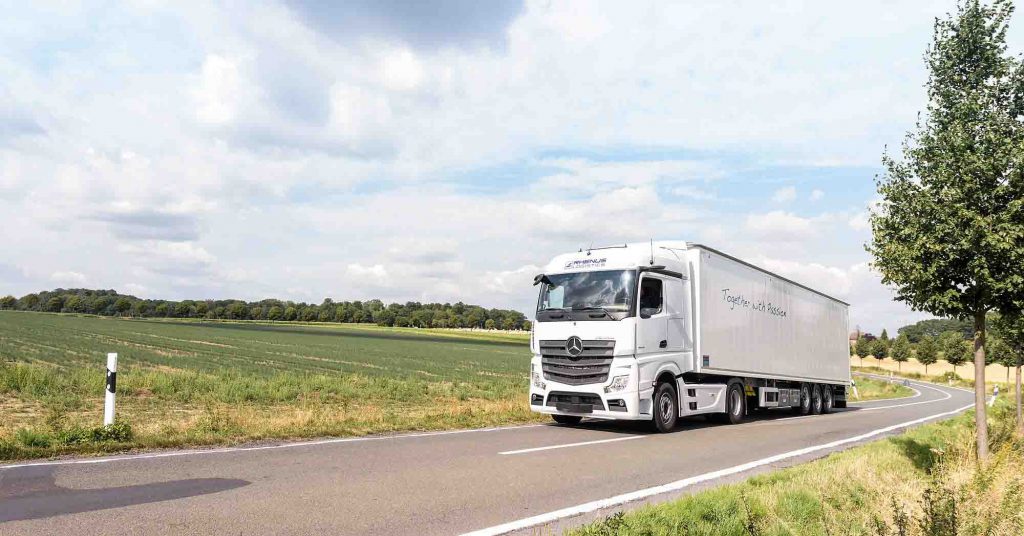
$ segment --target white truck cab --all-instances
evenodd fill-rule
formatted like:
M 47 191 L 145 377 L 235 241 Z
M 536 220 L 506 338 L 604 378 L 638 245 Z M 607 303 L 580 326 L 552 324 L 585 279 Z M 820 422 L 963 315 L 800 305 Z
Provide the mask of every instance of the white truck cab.
M 759 407 L 794 407 L 805 413 L 827 412 L 844 405 L 849 376 L 846 303 L 704 246 L 682 242 L 650 242 L 584 250 L 555 257 L 534 280 L 540 288 L 532 338 L 530 402 L 534 411 L 551 414 L 560 423 L 577 423 L 583 418 L 649 420 L 661 431 L 671 430 L 680 416 L 717 413 L 723 421 L 740 422 L 749 411 Z

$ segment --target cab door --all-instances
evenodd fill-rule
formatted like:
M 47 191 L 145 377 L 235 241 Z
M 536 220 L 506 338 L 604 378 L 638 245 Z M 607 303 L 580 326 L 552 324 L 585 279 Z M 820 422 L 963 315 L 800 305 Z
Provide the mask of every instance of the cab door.
M 686 312 L 689 304 L 689 295 L 686 281 L 678 277 L 670 277 L 664 281 L 664 291 L 667 331 L 667 350 L 673 352 L 680 352 L 691 348 L 687 326 Z
M 668 326 L 670 314 L 666 302 L 667 279 L 656 274 L 644 273 L 639 284 L 639 294 L 637 314 L 637 347 L 636 352 L 638 356 L 669 352 L 669 340 Z

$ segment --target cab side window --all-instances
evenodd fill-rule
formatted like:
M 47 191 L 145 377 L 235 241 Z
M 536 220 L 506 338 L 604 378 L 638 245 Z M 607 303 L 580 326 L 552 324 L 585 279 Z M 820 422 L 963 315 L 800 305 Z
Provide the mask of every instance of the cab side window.
M 663 309 L 663 284 L 662 280 L 654 278 L 645 278 L 641 281 L 640 296 L 640 314 L 641 318 L 646 318 L 661 313 Z

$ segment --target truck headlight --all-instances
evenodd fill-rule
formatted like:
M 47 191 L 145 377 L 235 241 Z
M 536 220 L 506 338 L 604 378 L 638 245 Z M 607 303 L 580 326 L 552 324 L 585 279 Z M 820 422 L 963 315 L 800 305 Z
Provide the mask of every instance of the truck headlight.
M 535 370 L 535 366 L 531 364 L 531 373 L 532 383 L 534 387 L 542 390 L 546 389 L 546 383 L 542 381 L 541 375 Z
M 610 393 L 620 391 L 626 388 L 629 379 L 629 375 L 622 375 L 613 377 L 609 385 L 603 388 L 605 393 Z

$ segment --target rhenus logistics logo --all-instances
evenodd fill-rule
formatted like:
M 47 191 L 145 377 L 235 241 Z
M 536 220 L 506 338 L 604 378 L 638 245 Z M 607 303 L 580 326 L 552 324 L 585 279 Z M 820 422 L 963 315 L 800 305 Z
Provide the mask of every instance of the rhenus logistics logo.
M 600 258 L 596 259 L 584 259 L 568 261 L 563 268 L 567 269 L 576 269 L 600 267 L 605 266 L 607 259 L 605 258 Z

